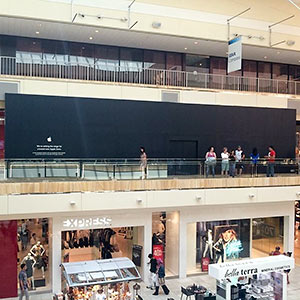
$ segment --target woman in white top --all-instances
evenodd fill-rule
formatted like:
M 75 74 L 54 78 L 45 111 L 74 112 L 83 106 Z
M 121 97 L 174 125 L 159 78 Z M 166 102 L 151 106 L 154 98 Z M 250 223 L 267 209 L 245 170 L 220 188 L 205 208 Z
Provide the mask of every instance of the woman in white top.
M 225 147 L 224 146 L 223 151 L 221 154 L 222 161 L 221 168 L 221 175 L 225 175 L 228 176 L 229 166 L 229 153 L 227 147 Z

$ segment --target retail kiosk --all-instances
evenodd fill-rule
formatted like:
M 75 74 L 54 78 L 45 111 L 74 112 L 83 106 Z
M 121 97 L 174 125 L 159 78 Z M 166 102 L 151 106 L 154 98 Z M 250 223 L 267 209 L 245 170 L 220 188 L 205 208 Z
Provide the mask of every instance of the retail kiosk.
M 62 263 L 63 283 L 63 290 L 64 298 L 75 300 L 80 299 L 89 300 L 96 299 L 96 293 L 102 293 L 107 297 L 102 299 L 113 300 L 129 300 L 133 299 L 132 287 L 130 287 L 130 282 L 135 281 L 139 281 L 141 277 L 134 263 L 129 258 L 115 258 L 113 259 L 108 259 L 87 261 L 66 263 Z
M 290 257 L 282 255 L 253 259 L 249 259 L 209 265 L 209 275 L 217 280 L 217 300 L 230 300 L 235 299 L 258 300 L 287 300 L 287 275 L 285 271 L 294 268 L 294 259 Z

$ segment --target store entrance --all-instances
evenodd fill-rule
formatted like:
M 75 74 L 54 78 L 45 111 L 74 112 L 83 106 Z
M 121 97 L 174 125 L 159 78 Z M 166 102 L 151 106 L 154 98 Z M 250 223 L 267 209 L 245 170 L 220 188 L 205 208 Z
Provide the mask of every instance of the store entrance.
M 139 271 L 142 265 L 141 257 L 138 257 L 144 243 L 143 238 L 144 240 L 143 234 L 144 228 L 141 226 L 137 227 L 117 227 L 113 228 L 91 229 L 71 231 L 62 231 L 62 262 L 75 262 L 102 259 L 106 259 L 122 257 L 126 257 L 132 259 L 135 261 Z M 133 259 L 133 256 L 140 259 L 136 260 Z M 137 249 L 141 249 L 138 254 Z

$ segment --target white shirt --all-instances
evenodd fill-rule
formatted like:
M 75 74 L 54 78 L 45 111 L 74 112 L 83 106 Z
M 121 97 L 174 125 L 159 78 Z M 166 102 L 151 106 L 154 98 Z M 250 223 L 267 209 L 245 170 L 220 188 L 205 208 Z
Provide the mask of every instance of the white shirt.
M 226 153 L 222 152 L 221 155 L 222 161 L 229 161 L 229 153 L 228 152 Z
M 236 161 L 241 161 L 242 160 L 242 156 L 243 152 L 242 150 L 236 150 L 235 153 L 236 157 Z
M 106 300 L 106 296 L 103 292 L 102 294 L 97 293 L 96 296 L 96 300 Z

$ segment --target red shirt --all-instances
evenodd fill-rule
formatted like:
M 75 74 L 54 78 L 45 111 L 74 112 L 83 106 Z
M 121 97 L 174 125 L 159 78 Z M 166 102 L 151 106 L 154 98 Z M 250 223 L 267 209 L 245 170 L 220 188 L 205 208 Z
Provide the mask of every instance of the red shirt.
M 271 162 L 275 162 L 276 152 L 273 150 L 271 150 L 268 154 L 268 161 Z

